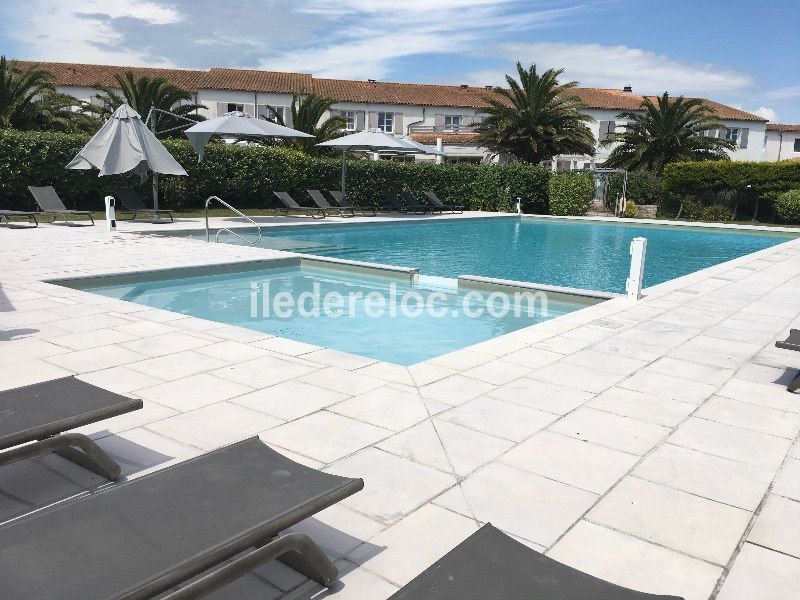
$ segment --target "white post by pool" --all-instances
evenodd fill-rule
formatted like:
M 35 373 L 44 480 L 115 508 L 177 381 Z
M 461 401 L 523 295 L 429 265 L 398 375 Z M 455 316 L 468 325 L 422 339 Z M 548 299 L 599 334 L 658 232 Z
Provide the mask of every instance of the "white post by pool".
M 517 215 L 521 215 L 522 214 L 521 209 L 521 198 L 517 198 L 516 207 L 516 211 Z
M 112 196 L 106 196 L 105 201 L 106 217 L 107 231 L 112 232 L 116 230 L 115 207 L 115 198 Z
M 632 238 L 630 249 L 631 263 L 629 277 L 626 282 L 626 289 L 628 298 L 635 300 L 642 298 L 642 294 L 645 260 L 647 243 L 647 239 L 642 237 Z

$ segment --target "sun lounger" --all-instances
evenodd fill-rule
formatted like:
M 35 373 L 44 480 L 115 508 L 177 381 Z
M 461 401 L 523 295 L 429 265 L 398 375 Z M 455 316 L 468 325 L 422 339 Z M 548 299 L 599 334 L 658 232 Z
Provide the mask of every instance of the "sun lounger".
M 136 216 L 140 213 L 150 215 L 152 220 L 160 219 L 162 214 L 167 215 L 172 223 L 174 219 L 170 210 L 162 209 L 153 209 L 147 208 L 136 190 L 132 188 L 116 188 L 113 193 L 114 197 L 121 203 L 121 207 L 115 207 L 117 212 L 132 214 L 131 220 L 135 220 Z
M 371 216 L 376 216 L 377 214 L 376 210 L 371 208 L 352 205 L 346 198 L 347 197 L 338 190 L 328 190 L 336 203 L 343 208 L 360 211 L 363 215 L 368 216 L 367 213 L 371 213 Z
M 32 221 L 34 227 L 38 227 L 37 212 L 8 210 L 0 210 L 0 222 L 5 222 L 10 228 L 12 223 L 11 218 L 14 217 L 22 217 L 27 218 L 31 223 Z
M 451 205 L 443 203 L 437 196 L 433 191 L 426 191 L 424 193 L 428 202 L 434 207 L 441 210 L 447 210 L 455 214 L 461 214 L 465 208 L 464 206 L 460 205 Z
M 389 600 L 626 600 L 684 600 L 674 596 L 657 595 L 636 591 L 607 582 L 562 564 L 535 551 L 499 531 L 489 523 L 476 532 L 392 596 Z
M 412 193 L 403 190 L 402 194 L 407 206 L 416 213 L 426 213 L 424 212 L 432 213 L 437 212 L 442 213 L 442 209 L 428 204 L 421 204 Z
M 406 192 L 402 192 L 406 201 L 405 207 L 395 193 L 390 190 L 384 190 L 384 196 L 393 212 L 406 213 L 411 211 L 420 214 L 431 213 L 431 207 L 426 205 L 420 205 L 412 195 L 405 196 Z
M 796 351 L 800 351 L 800 330 L 791 328 L 789 336 L 785 340 L 776 342 L 775 346 L 779 348 Z M 800 389 L 800 372 L 787 386 L 787 391 L 794 392 Z
M 285 208 L 277 210 L 283 211 L 284 216 L 291 216 L 287 213 L 291 210 L 303 212 L 310 215 L 314 218 L 325 218 L 325 211 L 319 207 L 305 207 L 298 204 L 291 196 L 288 192 L 281 192 L 275 191 L 274 194 L 283 205 Z
M 29 191 L 31 192 L 42 213 L 53 216 L 53 223 L 59 215 L 64 219 L 65 223 L 69 223 L 67 217 L 72 216 L 87 216 L 91 221 L 91 225 L 95 225 L 91 211 L 80 211 L 67 209 L 53 187 L 49 186 L 40 187 L 28 186 Z
M 364 481 L 328 474 L 296 463 L 269 448 L 255 437 L 79 498 L 50 507 L 0 526 L 0 597 L 17 600 L 150 599 L 169 591 L 159 600 L 182 600 L 202 597 L 275 558 L 328 587 L 338 576 L 337 569 L 310 538 L 300 533 L 278 534 L 362 489 Z M 200 575 L 178 590 L 173 589 Z
M 120 466 L 88 437 L 77 433 L 63 433 L 72 429 L 140 409 L 143 405 L 142 401 L 128 398 L 108 391 L 72 377 L 68 377 L 0 392 L 0 466 L 43 455 L 53 452 L 111 480 L 116 480 L 120 474 Z
M 331 205 L 324 196 L 321 191 L 310 189 L 306 190 L 314 202 L 323 212 L 326 216 L 330 216 L 333 214 L 337 214 L 343 217 L 354 217 L 355 213 L 353 210 Z

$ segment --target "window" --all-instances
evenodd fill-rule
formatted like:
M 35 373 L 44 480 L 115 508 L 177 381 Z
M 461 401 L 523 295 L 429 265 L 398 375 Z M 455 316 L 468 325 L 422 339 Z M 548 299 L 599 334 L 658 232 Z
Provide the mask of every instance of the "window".
M 342 111 L 341 115 L 346 121 L 345 130 L 350 131 L 355 131 L 357 127 L 357 120 L 356 111 Z
M 614 135 L 616 125 L 615 121 L 599 121 L 599 130 L 598 141 L 603 141 L 608 139 Z
M 794 141 L 793 150 L 795 152 L 800 152 L 800 138 L 796 138 Z
M 725 139 L 735 142 L 738 142 L 739 138 L 740 132 L 739 128 L 729 128 L 725 133 Z
M 378 129 L 384 132 L 388 133 L 392 133 L 394 130 L 394 114 L 386 112 L 378 112 Z
M 456 131 L 460 128 L 462 119 L 461 115 L 444 115 L 444 131 Z
M 244 104 L 238 103 L 227 103 L 226 107 L 226 112 L 244 112 Z

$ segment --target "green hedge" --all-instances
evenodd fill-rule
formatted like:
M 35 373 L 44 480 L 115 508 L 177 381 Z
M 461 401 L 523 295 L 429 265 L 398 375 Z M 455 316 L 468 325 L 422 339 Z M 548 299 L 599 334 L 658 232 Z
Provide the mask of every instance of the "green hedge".
M 590 174 L 574 172 L 558 172 L 551 176 L 549 182 L 549 196 L 550 214 L 564 216 L 577 216 L 584 215 L 588 210 L 595 193 L 594 179 Z
M 187 178 L 163 177 L 161 188 L 161 205 L 168 208 L 180 209 L 201 207 L 207 196 L 217 195 L 238 207 L 255 208 L 275 206 L 272 191 L 289 189 L 300 202 L 310 203 L 304 194 L 307 188 L 340 189 L 341 159 L 310 157 L 295 151 L 281 148 L 231 145 L 213 143 L 207 146 L 203 162 L 198 164 L 196 155 L 186 140 L 165 140 L 164 144 L 189 173 Z M 353 204 L 377 206 L 383 204 L 382 192 L 386 189 L 405 190 L 418 194 L 432 189 L 443 201 L 468 205 L 471 209 L 490 210 L 512 210 L 519 196 L 525 212 L 546 213 L 548 205 L 547 196 L 549 173 L 545 168 L 525 164 L 495 165 L 413 163 L 396 161 L 374 161 L 354 158 L 348 161 L 348 193 Z M 0 130 L 0 207 L 11 209 L 33 208 L 33 201 L 26 189 L 27 185 L 53 185 L 62 196 L 69 208 L 99 210 L 103 207 L 103 196 L 119 185 L 139 185 L 138 179 L 127 177 L 98 177 L 96 171 L 74 171 L 63 168 L 88 140 L 87 136 Z M 138 187 L 144 197 L 150 197 L 150 185 L 148 181 Z
M 701 195 L 711 192 L 742 189 L 751 189 L 758 193 L 762 198 L 773 199 L 779 194 L 792 189 L 800 188 L 800 164 L 789 162 L 752 162 L 709 161 L 705 162 L 686 162 L 669 164 L 664 168 L 663 181 L 666 189 L 680 194 Z
M 786 192 L 777 197 L 775 201 L 777 215 L 782 222 L 793 224 L 800 224 L 800 189 L 794 189 Z

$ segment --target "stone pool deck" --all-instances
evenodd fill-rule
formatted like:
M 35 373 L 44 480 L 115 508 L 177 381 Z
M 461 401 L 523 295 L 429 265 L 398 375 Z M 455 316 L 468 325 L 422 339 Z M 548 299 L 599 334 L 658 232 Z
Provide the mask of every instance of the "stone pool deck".
M 254 434 L 299 462 L 365 480 L 365 490 L 297 527 L 316 538 L 341 569 L 341 582 L 330 592 L 274 562 L 217 593 L 213 598 L 332 598 L 336 600 L 383 600 L 487 521 L 549 556 L 604 579 L 639 590 L 683 596 L 688 600 L 797 600 L 800 571 L 800 398 L 784 389 L 800 365 L 800 354 L 776 349 L 773 342 L 800 322 L 800 239 L 651 288 L 639 303 L 619 298 L 407 368 L 44 283 L 48 279 L 282 257 L 281 251 L 125 234 L 135 227 L 125 222 L 114 236 L 96 227 L 41 226 L 30 230 L 0 228 L 0 390 L 72 374 L 104 388 L 143 399 L 146 408 L 87 429 L 134 477 Z M 103 480 L 53 455 L 0 469 L 0 521 L 104 484 Z M 140 224 L 136 228 L 159 231 L 171 226 Z

